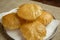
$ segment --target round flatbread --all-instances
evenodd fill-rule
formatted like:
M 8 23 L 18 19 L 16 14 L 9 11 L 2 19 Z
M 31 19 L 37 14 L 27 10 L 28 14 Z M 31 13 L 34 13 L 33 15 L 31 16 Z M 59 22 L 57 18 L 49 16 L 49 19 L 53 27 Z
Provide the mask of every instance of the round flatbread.
M 26 20 L 32 21 L 33 20 L 34 20 L 41 15 L 42 11 L 42 9 L 39 5 L 30 3 L 26 3 L 28 4 L 24 4 L 18 7 L 20 8 L 17 10 L 17 15 L 22 18 Z
M 17 16 L 16 13 L 10 13 L 12 14 L 8 14 L 4 16 L 3 15 L 2 22 L 2 23 L 5 29 L 12 30 L 18 29 L 21 24 L 20 20 Z
M 42 40 L 44 36 L 45 38 L 46 34 L 46 27 L 44 25 L 37 21 L 33 21 L 35 22 L 29 22 L 24 24 L 20 27 L 20 31 L 25 39 L 28 40 Z
M 37 20 L 42 23 L 42 24 L 46 26 L 47 25 L 54 19 L 52 15 L 50 13 L 45 11 L 46 10 L 43 10 L 41 15 L 39 16 Z

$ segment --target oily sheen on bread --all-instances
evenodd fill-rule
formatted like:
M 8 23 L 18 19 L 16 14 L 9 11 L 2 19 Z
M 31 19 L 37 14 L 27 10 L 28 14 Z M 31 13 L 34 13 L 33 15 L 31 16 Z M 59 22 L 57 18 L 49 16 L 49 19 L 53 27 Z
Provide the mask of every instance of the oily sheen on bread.
M 43 40 L 43 39 L 46 35 L 46 27 L 44 25 L 37 21 L 33 21 L 35 22 L 29 22 L 24 24 L 20 27 L 20 31 L 25 39 L 28 40 Z
M 42 24 L 46 26 L 47 25 L 54 19 L 52 15 L 48 12 L 44 10 L 43 10 L 41 15 L 38 17 L 37 21 L 41 22 Z
M 4 16 L 3 15 L 2 22 L 2 23 L 5 29 L 12 30 L 18 29 L 21 23 L 20 22 L 20 21 L 17 16 L 16 13 L 10 13 L 12 14 L 8 14 Z
M 28 4 L 23 4 L 20 6 L 19 7 L 17 11 L 17 15 L 22 18 L 26 20 L 32 21 L 33 20 L 34 20 L 41 15 L 42 11 L 42 9 L 39 5 L 31 3 L 26 3 Z

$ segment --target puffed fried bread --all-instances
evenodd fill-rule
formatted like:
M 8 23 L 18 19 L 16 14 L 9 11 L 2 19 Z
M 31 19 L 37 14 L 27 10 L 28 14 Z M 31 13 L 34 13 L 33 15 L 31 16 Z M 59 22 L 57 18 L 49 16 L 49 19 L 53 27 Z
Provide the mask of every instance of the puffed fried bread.
M 33 20 L 34 20 L 41 15 L 42 11 L 42 9 L 39 5 L 31 3 L 26 3 L 28 4 L 23 4 L 20 6 L 19 7 L 17 11 L 17 15 L 22 18 L 26 20 L 32 21 Z
M 47 25 L 54 19 L 52 15 L 48 12 L 44 10 L 43 10 L 41 15 L 39 16 L 37 20 L 42 23 L 42 24 L 46 26 Z
M 30 22 L 26 23 L 21 26 L 20 31 L 25 39 L 28 40 L 43 40 L 43 39 L 46 35 L 46 27 L 44 25 L 37 21 L 33 21 L 35 22 Z
M 16 13 L 10 13 L 12 14 L 8 14 L 4 16 L 3 15 L 2 22 L 2 23 L 5 29 L 12 30 L 18 29 L 20 25 L 21 25 L 20 20 L 17 16 Z

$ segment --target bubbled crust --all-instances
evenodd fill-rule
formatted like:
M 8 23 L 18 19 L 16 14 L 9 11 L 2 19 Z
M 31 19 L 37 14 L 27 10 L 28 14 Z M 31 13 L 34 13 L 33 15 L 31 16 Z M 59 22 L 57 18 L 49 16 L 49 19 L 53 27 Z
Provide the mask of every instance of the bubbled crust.
M 43 10 L 41 15 L 39 16 L 37 20 L 42 23 L 42 24 L 46 26 L 47 25 L 54 19 L 52 15 L 44 10 Z
M 24 38 L 26 38 L 26 40 L 43 40 L 43 37 L 47 36 L 46 35 L 46 27 L 44 25 L 37 21 L 34 22 L 26 23 L 21 26 L 20 31 L 21 31 Z
M 26 4 L 24 4 L 18 7 L 20 8 L 17 10 L 17 15 L 22 18 L 26 20 L 30 20 L 28 21 L 34 20 L 41 15 L 42 11 L 42 9 L 39 5 L 30 3 Z
M 12 30 L 18 29 L 20 25 L 20 21 L 16 15 L 16 13 L 13 13 L 3 16 L 2 21 L 2 23 L 5 29 Z

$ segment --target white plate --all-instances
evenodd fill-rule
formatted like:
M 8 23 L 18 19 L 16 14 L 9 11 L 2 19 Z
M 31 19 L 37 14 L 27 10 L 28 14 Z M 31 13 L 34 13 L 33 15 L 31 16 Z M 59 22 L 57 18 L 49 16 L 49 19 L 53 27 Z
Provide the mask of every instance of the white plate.
M 44 36 L 44 40 L 49 39 L 50 39 L 51 36 L 57 27 L 59 23 L 59 21 L 57 20 L 51 20 L 53 21 L 49 24 L 48 24 L 46 28 L 47 32 L 45 38 Z M 13 39 L 18 40 L 22 40 L 23 39 L 21 33 L 17 30 L 13 30 L 15 31 L 7 31 L 7 34 L 13 38 Z M 12 12 L 16 12 L 17 11 L 17 7 L 16 9 L 14 9 L 8 12 L 1 13 L 0 16 L 0 22 L 3 23 L 1 21 L 2 17 Z

